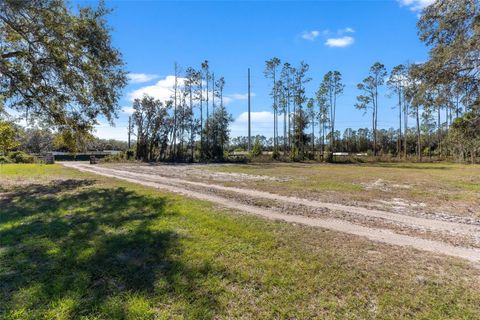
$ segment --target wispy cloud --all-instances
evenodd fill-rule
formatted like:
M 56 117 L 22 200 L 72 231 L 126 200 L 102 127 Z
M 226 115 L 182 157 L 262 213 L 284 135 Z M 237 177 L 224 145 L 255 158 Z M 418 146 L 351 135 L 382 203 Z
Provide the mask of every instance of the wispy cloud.
M 354 29 L 350 27 L 347 27 L 339 30 L 338 29 L 338 34 L 353 33 L 356 31 Z
M 336 31 L 332 31 L 328 29 L 321 31 L 316 30 L 310 31 L 306 31 L 301 34 L 301 38 L 308 41 L 314 41 L 317 37 L 321 36 L 326 39 L 324 44 L 330 47 L 345 47 L 353 44 L 355 40 L 351 34 L 355 33 L 355 30 L 351 27 L 346 27 L 341 29 L 337 29 Z
M 397 0 L 400 4 L 401 6 L 405 6 L 410 8 L 410 10 L 417 12 L 434 3 L 436 1 L 434 0 Z
M 173 89 L 175 84 L 175 78 L 172 74 L 163 79 L 158 81 L 153 85 L 145 86 L 133 91 L 128 94 L 129 99 L 132 101 L 138 98 L 142 98 L 145 94 L 153 97 L 161 101 L 165 101 L 170 99 L 173 93 Z M 184 82 L 185 78 L 178 78 L 178 83 L 180 84 Z
M 314 31 L 307 31 L 303 32 L 301 36 L 303 40 L 313 41 L 320 35 L 320 31 L 316 30 L 312 30 Z
M 248 98 L 248 93 L 243 93 L 245 94 L 239 93 L 232 93 L 234 94 L 229 94 L 225 97 L 228 97 L 234 100 L 247 100 Z M 255 95 L 255 93 L 251 92 L 251 97 L 254 97 Z
M 129 72 L 128 77 L 130 83 L 143 83 L 151 81 L 159 78 L 159 76 L 155 74 L 135 73 L 130 73 Z
M 346 47 L 353 44 L 354 42 L 354 38 L 350 36 L 343 36 L 345 37 L 335 38 L 330 38 L 326 40 L 325 45 L 331 47 Z

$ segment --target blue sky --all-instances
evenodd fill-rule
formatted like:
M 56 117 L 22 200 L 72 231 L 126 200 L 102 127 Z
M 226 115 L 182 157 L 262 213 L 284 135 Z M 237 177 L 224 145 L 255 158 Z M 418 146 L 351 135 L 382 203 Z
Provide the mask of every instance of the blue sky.
M 224 76 L 226 81 L 225 92 L 229 102 L 227 108 L 235 120 L 232 126 L 232 136 L 246 135 L 246 117 L 247 67 L 252 69 L 252 85 L 253 133 L 271 136 L 272 128 L 271 100 L 268 95 L 270 82 L 263 77 L 264 61 L 275 56 L 296 66 L 302 59 L 310 65 L 309 75 L 312 79 L 307 88 L 307 96 L 313 96 L 324 74 L 329 70 L 338 70 L 342 73 L 346 87 L 343 95 L 338 99 L 336 127 L 342 131 L 347 127 L 357 128 L 370 126 L 370 118 L 354 108 L 355 98 L 359 93 L 355 85 L 366 77 L 370 66 L 376 61 L 384 63 L 388 70 L 400 63 L 426 61 L 428 50 L 418 39 L 416 25 L 420 8 L 432 0 L 385 0 L 381 1 L 247 1 L 243 2 L 223 1 L 202 2 L 130 1 L 107 1 L 107 6 L 114 9 L 108 18 L 113 31 L 113 44 L 122 51 L 131 80 L 120 102 L 122 109 L 114 129 L 103 122 L 96 130 L 99 137 L 126 140 L 126 127 L 133 98 L 146 92 L 162 98 L 168 95 L 175 61 L 185 69 L 189 66 L 198 67 L 203 60 L 208 59 L 216 77 Z M 385 90 L 380 100 L 379 128 L 397 127 L 395 99 L 389 99 Z M 78 3 L 93 5 L 97 2 L 81 1 Z

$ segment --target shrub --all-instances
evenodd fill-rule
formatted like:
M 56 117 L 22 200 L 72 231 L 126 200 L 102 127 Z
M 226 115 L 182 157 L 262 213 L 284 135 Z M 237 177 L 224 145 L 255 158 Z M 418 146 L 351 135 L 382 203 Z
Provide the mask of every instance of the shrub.
M 122 153 L 118 153 L 120 154 L 108 155 L 103 158 L 99 160 L 102 162 L 120 162 L 125 160 L 124 158 L 124 154 Z
M 127 160 L 130 160 L 134 158 L 135 154 L 134 150 L 127 150 L 125 154 Z
M 11 159 L 6 156 L 0 156 L 0 164 L 5 164 L 13 162 L 11 160 Z
M 277 148 L 274 148 L 273 152 L 272 153 L 272 159 L 276 160 L 279 159 L 280 155 L 280 154 Z
M 18 163 L 34 163 L 35 159 L 34 157 L 22 151 L 13 151 L 15 152 L 11 152 L 8 154 L 8 158 L 10 158 L 11 162 Z
M 324 157 L 325 161 L 329 163 L 333 163 L 334 161 L 334 157 L 332 152 L 328 151 L 324 153 Z
M 298 148 L 294 145 L 290 153 L 290 160 L 295 162 L 299 161 L 299 152 Z
M 261 155 L 262 153 L 262 145 L 257 137 L 255 140 L 252 150 L 250 152 L 250 156 L 252 157 L 256 157 Z

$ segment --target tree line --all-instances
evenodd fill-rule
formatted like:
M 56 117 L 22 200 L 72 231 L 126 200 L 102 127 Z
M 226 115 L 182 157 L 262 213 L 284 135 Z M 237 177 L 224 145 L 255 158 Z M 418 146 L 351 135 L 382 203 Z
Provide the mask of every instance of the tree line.
M 382 63 L 376 62 L 371 66 L 368 74 L 357 86 L 359 93 L 355 107 L 371 117 L 371 129 L 346 129 L 342 136 L 335 128 L 337 100 L 344 90 L 341 73 L 337 70 L 327 71 L 314 96 L 309 98 L 305 94 L 305 84 L 311 80 L 306 74 L 310 66 L 302 61 L 296 68 L 286 61 L 280 68 L 281 60 L 275 57 L 265 62 L 265 77 L 271 81 L 271 94 L 274 119 L 272 149 L 273 157 L 278 157 L 281 151 L 292 159 L 301 160 L 335 152 L 342 151 L 354 152 L 369 151 L 374 156 L 388 154 L 406 158 L 413 154 L 421 162 L 423 155 L 446 157 L 453 155 L 461 159 L 470 158 L 473 163 L 480 151 L 480 122 L 479 63 L 480 33 L 479 6 L 475 0 L 445 1 L 439 0 L 425 9 L 418 23 L 420 39 L 430 47 L 430 58 L 426 63 L 398 64 L 389 73 Z M 385 86 L 397 102 L 398 118 L 398 129 L 378 130 L 379 112 L 387 106 L 380 106 L 379 97 Z M 283 115 L 284 123 L 283 137 L 279 140 L 278 115 Z M 409 119 L 414 119 L 413 126 L 409 124 Z M 318 132 L 317 139 L 315 129 L 316 123 Z
M 93 151 L 115 150 L 120 151 L 127 151 L 128 147 L 127 142 L 113 139 L 101 139 L 91 135 L 87 136 L 83 136 L 74 143 L 68 142 L 69 137 L 59 132 L 54 132 L 47 128 L 40 128 L 36 127 L 28 128 L 2 121 L 0 121 L 0 155 L 6 155 L 13 150 L 25 152 L 31 154 L 43 155 L 44 154 L 53 151 L 79 153 Z

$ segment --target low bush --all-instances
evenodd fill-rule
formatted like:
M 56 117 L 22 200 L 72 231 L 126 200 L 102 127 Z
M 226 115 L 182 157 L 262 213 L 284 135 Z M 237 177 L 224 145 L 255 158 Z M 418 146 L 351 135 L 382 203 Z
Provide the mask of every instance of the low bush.
M 251 151 L 251 153 L 252 157 L 256 157 L 261 155 L 262 154 L 262 150 L 263 148 L 261 143 L 259 139 L 257 137 L 254 143 L 253 148 Z
M 0 164 L 5 164 L 13 162 L 11 160 L 11 159 L 6 156 L 0 156 Z
M 128 150 L 125 152 L 125 156 L 127 160 L 129 160 L 134 159 L 135 155 L 135 154 L 134 150 Z
M 332 152 L 328 151 L 327 150 L 324 154 L 324 158 L 326 162 L 331 163 L 335 162 L 334 161 L 334 157 Z
M 8 158 L 14 163 L 34 163 L 36 158 L 22 151 L 13 151 L 15 152 L 11 152 L 8 154 Z
M 100 161 L 103 162 L 121 162 L 126 160 L 125 157 L 124 153 L 121 153 L 113 155 L 108 155 L 101 159 Z

